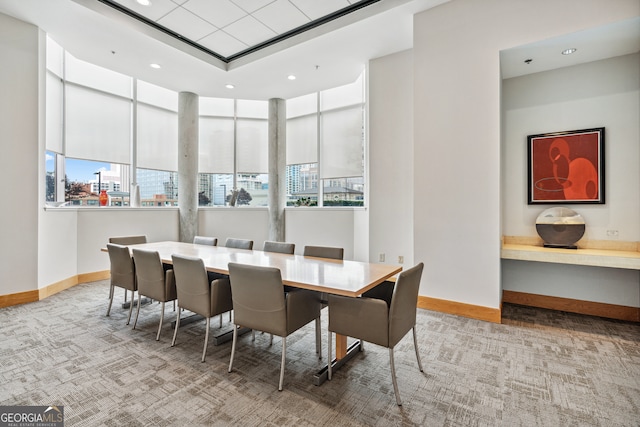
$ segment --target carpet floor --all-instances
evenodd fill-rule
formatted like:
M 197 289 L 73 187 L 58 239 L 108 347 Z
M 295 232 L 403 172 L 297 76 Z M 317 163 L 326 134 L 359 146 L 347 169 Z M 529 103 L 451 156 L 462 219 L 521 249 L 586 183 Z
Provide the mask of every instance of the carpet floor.
M 128 311 L 121 308 L 123 290 L 117 289 L 111 316 L 106 318 L 108 286 L 107 280 L 79 285 L 38 302 L 0 309 L 0 405 L 63 405 L 66 426 L 384 426 L 395 425 L 448 426 L 640 426 L 640 324 L 511 305 L 504 305 L 502 325 L 418 309 L 417 328 L 424 373 L 419 372 L 410 333 L 396 346 L 395 359 L 403 407 L 396 406 L 389 368 L 388 350 L 372 344 L 333 375 L 333 380 L 320 386 L 313 385 L 312 376 L 327 360 L 326 310 L 323 310 L 323 360 L 317 360 L 313 322 L 288 338 L 284 391 L 277 392 L 282 341 L 276 337 L 270 347 L 268 334 L 244 335 L 238 342 L 233 373 L 227 373 L 231 344 L 209 345 L 206 362 L 200 363 L 205 328 L 204 320 L 180 327 L 175 348 L 170 347 L 175 312 L 168 308 L 160 340 L 155 342 L 160 306 L 154 303 L 142 307 L 136 330 L 125 324 Z M 211 320 L 212 334 L 220 331 L 218 318 Z M 230 330 L 229 317 L 224 315 L 223 330 Z

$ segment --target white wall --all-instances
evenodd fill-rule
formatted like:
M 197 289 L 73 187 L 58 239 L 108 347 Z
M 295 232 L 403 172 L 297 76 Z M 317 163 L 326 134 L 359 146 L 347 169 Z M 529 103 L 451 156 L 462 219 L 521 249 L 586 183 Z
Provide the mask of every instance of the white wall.
M 2 156 L 0 156 L 0 180 L 3 184 L 3 198 L 5 205 L 2 209 L 0 224 L 0 295 L 10 294 L 37 289 L 38 237 L 38 222 L 39 154 L 38 150 L 39 78 L 38 70 L 39 60 L 38 54 L 39 32 L 37 27 L 0 14 L 0 119 L 0 140 L 2 144 Z
M 454 0 L 445 4 L 416 15 L 414 19 L 414 178 L 414 258 L 425 261 L 426 266 L 420 293 L 432 297 L 495 308 L 499 307 L 501 298 L 500 243 L 501 231 L 501 88 L 499 54 L 500 50 L 637 16 L 640 8 L 638 0 L 562 0 L 517 1 L 507 0 Z
M 254 240 L 254 249 L 261 250 L 265 240 L 268 240 L 269 232 L 269 222 L 268 209 L 264 208 L 239 207 L 235 208 L 200 208 L 198 211 L 198 234 L 218 238 L 218 245 L 223 246 L 227 238 L 237 238 Z
M 331 246 L 344 248 L 344 259 L 354 259 L 354 209 L 346 208 L 310 208 L 300 207 L 285 209 L 286 224 L 285 229 L 285 240 L 296 244 L 296 254 L 302 254 L 305 245 Z
M 149 242 L 170 240 L 177 241 L 179 224 L 178 208 L 142 208 L 130 209 L 113 207 L 115 208 L 83 208 L 77 210 L 77 239 L 78 269 L 77 274 L 87 273 L 109 269 L 109 263 L 108 254 L 99 250 L 106 247 L 109 237 L 131 235 L 146 235 Z
M 369 64 L 369 95 L 368 99 L 369 113 L 369 262 L 379 262 L 380 254 L 385 253 L 385 264 L 398 264 L 398 256 L 404 256 L 404 266 L 409 267 L 414 265 L 413 247 L 414 163 L 413 156 L 413 54 L 410 50 L 371 60 Z
M 549 205 L 527 205 L 527 192 L 526 135 L 565 130 L 605 127 L 605 189 L 606 205 L 564 205 L 583 215 L 587 226 L 583 240 L 609 240 L 606 230 L 619 230 L 618 239 L 624 241 L 640 241 L 640 54 L 633 54 L 521 77 L 503 81 L 504 135 L 503 143 L 504 153 L 503 171 L 507 179 L 504 183 L 503 223 L 505 235 L 536 236 L 535 219 Z M 502 261 L 503 289 L 522 292 L 637 307 L 640 306 L 640 275 L 639 271 L 516 261 Z

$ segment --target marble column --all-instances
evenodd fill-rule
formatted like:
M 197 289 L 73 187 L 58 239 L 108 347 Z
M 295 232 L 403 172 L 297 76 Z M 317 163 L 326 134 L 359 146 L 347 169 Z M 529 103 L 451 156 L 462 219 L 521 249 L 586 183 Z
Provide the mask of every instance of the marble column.
M 285 213 L 284 208 L 286 204 L 286 104 L 285 99 L 269 99 L 269 136 L 269 159 L 268 163 L 269 169 L 269 185 L 268 189 L 269 201 L 269 239 L 275 241 L 284 241 L 285 237 Z
M 198 181 L 199 129 L 199 100 L 197 95 L 189 92 L 179 92 L 178 119 L 178 195 L 179 217 L 179 241 L 184 242 L 192 242 L 198 230 Z

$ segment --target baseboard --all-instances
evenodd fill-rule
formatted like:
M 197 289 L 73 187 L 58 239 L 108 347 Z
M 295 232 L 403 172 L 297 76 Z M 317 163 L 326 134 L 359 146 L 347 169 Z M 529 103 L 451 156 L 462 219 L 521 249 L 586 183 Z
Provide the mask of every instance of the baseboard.
M 515 304 L 575 313 L 596 316 L 625 321 L 640 322 L 640 308 L 580 300 L 512 291 L 503 290 L 503 302 Z
M 421 308 L 475 319 L 497 323 L 501 323 L 501 309 L 474 305 L 447 300 L 438 299 L 424 296 L 418 296 L 418 307 Z
M 110 270 L 104 270 L 102 271 L 97 271 L 97 272 L 78 274 L 78 283 L 86 283 L 101 280 L 110 279 Z
M 23 304 L 42 300 L 50 296 L 79 284 L 100 280 L 108 279 L 110 276 L 110 270 L 82 274 L 71 277 L 39 289 L 12 294 L 4 295 L 0 295 L 0 308 Z
M 0 308 L 2 308 L 27 303 L 34 302 L 39 300 L 39 290 L 33 290 L 12 294 L 4 295 L 0 295 Z

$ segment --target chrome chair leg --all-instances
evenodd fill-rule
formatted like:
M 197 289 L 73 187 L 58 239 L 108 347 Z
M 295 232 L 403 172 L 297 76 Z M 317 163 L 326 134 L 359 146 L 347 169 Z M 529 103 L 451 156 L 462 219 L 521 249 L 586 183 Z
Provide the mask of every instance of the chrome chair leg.
M 138 317 L 140 312 L 141 300 L 141 295 L 139 291 L 138 293 L 138 300 L 136 314 L 133 327 L 132 329 L 135 329 L 137 324 Z M 132 305 L 133 303 L 133 298 L 132 300 Z
M 320 360 L 322 359 L 322 355 L 321 334 L 321 318 L 322 317 L 318 316 L 315 321 L 316 339 L 316 353 L 317 353 Z
M 176 318 L 176 321 L 173 338 L 172 341 L 171 346 L 172 348 L 175 344 L 177 333 L 177 332 L 179 328 L 180 320 L 180 313 L 181 311 L 179 305 Z
M 396 397 L 396 401 L 398 406 L 402 406 L 402 404 L 399 393 L 397 383 L 396 375 L 395 370 L 394 357 L 393 348 L 389 348 L 390 362 L 391 373 L 394 390 L 395 395 Z
M 328 365 L 327 363 L 328 369 L 328 380 L 332 380 L 332 332 L 328 330 Z
M 237 332 L 238 328 L 237 325 L 233 325 L 233 336 L 231 353 L 229 366 L 228 371 L 229 373 L 232 372 L 232 369 L 235 351 L 237 338 Z
M 416 333 L 416 329 L 414 325 L 413 330 L 413 332 L 414 346 L 417 359 L 420 372 L 423 372 L 423 368 L 422 366 L 418 348 L 418 343 Z
M 281 368 L 280 375 L 278 391 L 282 391 L 283 387 L 284 374 L 286 355 L 286 337 L 282 337 L 282 347 L 281 364 Z
M 161 315 L 158 329 L 156 339 L 156 341 L 159 341 L 159 338 L 163 322 L 165 310 L 165 302 L 162 302 L 161 305 Z
M 136 292 L 132 290 L 131 293 L 131 299 L 129 311 L 128 318 L 126 325 L 129 325 L 133 309 L 134 301 L 134 292 Z
M 201 362 L 204 362 L 205 360 L 208 343 L 210 326 L 210 317 L 206 317 L 206 330 L 205 339 L 202 357 Z
M 109 302 L 109 303 L 106 315 L 107 317 L 110 316 L 110 310 L 112 306 L 114 294 L 114 285 L 110 285 Z

